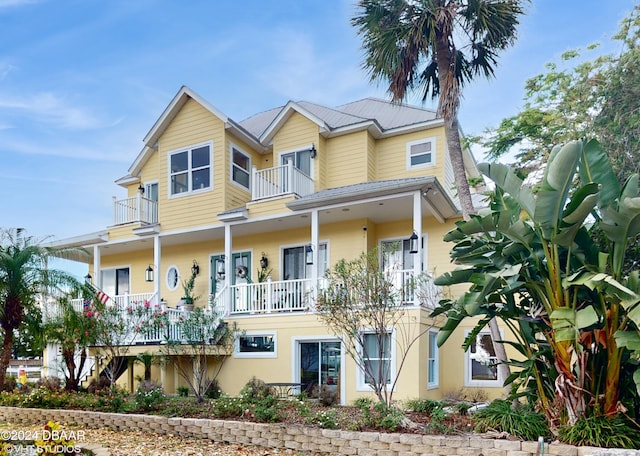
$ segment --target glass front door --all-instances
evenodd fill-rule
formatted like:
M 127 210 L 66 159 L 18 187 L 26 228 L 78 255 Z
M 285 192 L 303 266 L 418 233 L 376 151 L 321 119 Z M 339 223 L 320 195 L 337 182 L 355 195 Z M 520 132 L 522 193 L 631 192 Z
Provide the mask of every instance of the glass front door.
M 410 284 L 414 274 L 414 258 L 416 255 L 409 253 L 410 249 L 409 240 L 405 239 L 404 240 L 388 241 L 382 241 L 380 246 L 381 262 L 381 266 L 386 278 L 392 282 L 397 291 L 401 293 L 400 300 L 404 303 L 412 303 L 414 299 L 413 287 L 406 285 Z
M 339 341 L 320 341 L 306 342 L 299 342 L 299 358 L 301 391 L 303 391 L 311 397 L 318 397 L 318 395 L 323 388 L 334 392 L 337 396 L 337 402 L 340 402 L 340 387 L 341 381 L 340 376 L 341 350 Z

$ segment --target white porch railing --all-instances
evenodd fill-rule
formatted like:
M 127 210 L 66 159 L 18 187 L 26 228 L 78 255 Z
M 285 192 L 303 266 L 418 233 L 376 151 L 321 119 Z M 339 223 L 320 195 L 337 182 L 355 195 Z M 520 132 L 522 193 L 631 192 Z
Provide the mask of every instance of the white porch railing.
M 226 286 L 215 296 L 210 296 L 210 305 L 214 307 L 219 315 L 223 316 L 249 314 L 274 313 L 282 313 L 298 311 L 313 311 L 317 292 L 327 287 L 327 280 L 323 278 L 316 281 L 311 279 L 303 279 L 241 284 Z M 414 269 L 393 271 L 391 278 L 398 292 L 398 304 L 406 306 L 421 306 L 432 310 L 442 296 L 442 289 L 433 284 L 433 279 L 428 275 L 414 281 Z
M 234 315 L 252 313 L 265 313 L 307 311 L 313 310 L 315 297 L 317 290 L 317 282 L 310 279 L 299 279 L 283 281 L 270 281 L 257 283 L 237 284 L 226 287 L 211 300 L 217 311 L 223 315 Z
M 158 223 L 158 203 L 139 194 L 137 196 L 119 200 L 114 199 L 114 225 L 127 224 L 125 223 L 137 222 L 149 224 L 154 224 Z
M 253 167 L 252 172 L 252 199 L 256 200 L 289 194 L 295 194 L 299 196 L 304 196 L 314 192 L 314 184 L 313 179 L 305 174 L 297 168 L 293 166 L 293 162 L 289 159 L 288 164 L 261 170 Z

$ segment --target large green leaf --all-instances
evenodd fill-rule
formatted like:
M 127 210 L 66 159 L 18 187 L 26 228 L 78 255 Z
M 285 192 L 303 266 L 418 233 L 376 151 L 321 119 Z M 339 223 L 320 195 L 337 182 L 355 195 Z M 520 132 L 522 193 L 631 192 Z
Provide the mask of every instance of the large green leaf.
M 534 220 L 541 228 L 545 239 L 549 240 L 557 233 L 564 209 L 581 154 L 581 142 L 573 141 L 564 146 L 549 158 L 542 183 L 536 196 L 534 214 Z
M 581 187 L 574 193 L 562 216 L 561 224 L 558 229 L 552 237 L 551 240 L 561 246 L 568 247 L 572 245 L 578 231 L 583 225 L 585 220 L 591 213 L 595 207 L 598 201 L 598 194 L 599 188 L 598 184 L 592 183 Z
M 475 272 L 474 269 L 469 268 L 465 269 L 457 269 L 443 274 L 439 276 L 434 279 L 434 284 L 440 286 L 449 286 L 469 282 L 471 275 Z
M 632 351 L 640 351 L 640 333 L 637 331 L 617 331 L 614 335 L 616 343 L 619 347 L 624 347 Z
M 579 334 L 579 330 L 596 324 L 599 320 L 599 316 L 593 307 L 591 306 L 576 311 L 574 308 L 560 308 L 553 311 L 550 316 L 555 335 L 554 339 L 557 341 L 570 341 L 577 340 Z
M 625 309 L 630 309 L 640 301 L 640 295 L 623 285 L 610 275 L 602 272 L 594 272 L 585 270 L 581 270 L 563 280 L 563 286 L 578 286 L 583 285 L 592 290 L 597 290 L 605 294 L 609 297 L 614 297 L 619 300 Z M 640 316 L 636 323 L 640 325 Z
M 479 163 L 478 170 L 495 182 L 496 186 L 501 188 L 513 198 L 517 201 L 521 208 L 526 211 L 530 218 L 533 216 L 534 206 L 535 202 L 530 189 L 524 185 L 523 180 L 517 176 L 511 168 L 505 165 L 497 163 Z
M 601 186 L 600 197 L 600 205 L 607 206 L 613 203 L 620 194 L 620 185 L 611 165 L 609 158 L 597 140 L 590 140 L 584 146 L 582 152 L 582 159 L 580 163 L 580 176 L 583 183 L 596 183 Z

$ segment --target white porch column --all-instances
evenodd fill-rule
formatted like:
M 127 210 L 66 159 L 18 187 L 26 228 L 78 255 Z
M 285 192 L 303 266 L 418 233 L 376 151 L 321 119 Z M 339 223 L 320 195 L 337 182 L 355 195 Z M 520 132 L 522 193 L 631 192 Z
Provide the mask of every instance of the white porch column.
M 315 286 L 317 283 L 318 278 L 319 244 L 319 213 L 317 209 L 314 209 L 311 214 L 311 244 L 313 252 L 313 263 L 311 269 L 311 277 Z
M 161 243 L 160 238 L 157 233 L 154 237 L 154 257 L 153 262 L 156 269 L 156 272 L 154 276 L 154 282 L 155 304 L 159 304 L 161 299 L 160 293 L 162 276 L 161 259 Z
M 416 277 L 422 272 L 423 256 L 423 245 L 422 222 L 422 196 L 420 190 L 413 193 L 413 230 L 418 236 L 418 250 L 414 257 L 414 263 L 413 267 L 414 271 L 414 277 Z
M 95 286 L 99 289 L 102 289 L 102 279 L 100 271 L 101 265 L 101 259 L 99 246 L 95 245 L 93 248 L 93 263 L 94 277 L 95 275 L 94 282 Z
M 224 249 L 225 276 L 224 283 L 227 288 L 231 287 L 231 279 L 233 272 L 231 269 L 232 265 L 232 239 L 231 224 L 225 224 L 224 239 L 225 251 Z M 229 315 L 231 310 L 231 305 L 232 293 L 228 292 L 224 296 L 226 302 L 224 302 L 225 310 L 226 315 Z

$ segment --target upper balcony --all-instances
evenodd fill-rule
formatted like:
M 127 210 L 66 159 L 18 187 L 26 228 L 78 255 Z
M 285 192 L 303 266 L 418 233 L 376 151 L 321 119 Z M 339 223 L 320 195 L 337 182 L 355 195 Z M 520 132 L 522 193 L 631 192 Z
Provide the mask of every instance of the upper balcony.
M 120 200 L 113 198 L 114 208 L 114 225 L 120 225 L 129 223 L 158 224 L 158 203 L 139 194 L 138 195 Z
M 314 180 L 292 164 L 294 163 L 290 159 L 285 165 L 259 170 L 253 167 L 251 184 L 252 194 L 252 200 L 258 200 L 285 195 L 292 194 L 299 196 L 305 196 L 314 192 Z

